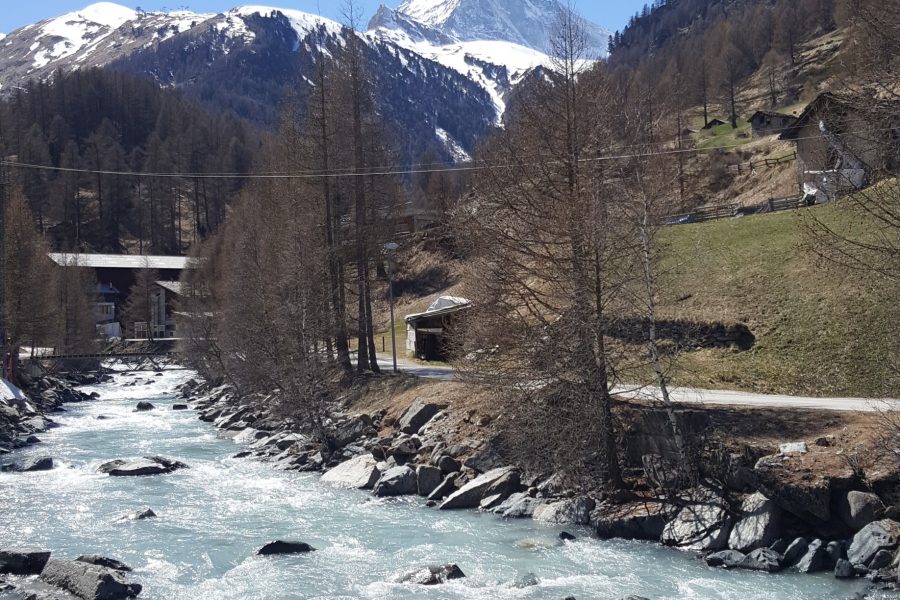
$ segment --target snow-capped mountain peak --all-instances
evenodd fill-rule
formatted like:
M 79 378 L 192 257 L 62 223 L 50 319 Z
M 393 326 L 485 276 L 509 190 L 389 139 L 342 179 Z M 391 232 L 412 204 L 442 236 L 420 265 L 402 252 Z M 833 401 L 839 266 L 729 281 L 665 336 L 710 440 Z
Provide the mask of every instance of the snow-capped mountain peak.
M 396 11 L 422 24 L 463 41 L 479 41 L 490 40 L 511 42 L 544 52 L 548 49 L 550 27 L 561 11 L 570 10 L 559 0 L 404 0 Z M 603 55 L 608 44 L 609 32 L 593 23 L 585 22 L 586 32 L 592 54 Z
M 242 17 L 262 16 L 260 17 L 271 18 L 279 14 L 283 15 L 290 22 L 292 27 L 301 37 L 312 31 L 323 28 L 329 33 L 339 34 L 343 27 L 339 23 L 321 16 L 297 10 L 255 5 L 248 5 L 234 8 L 227 14 Z
M 124 6 L 110 2 L 99 2 L 90 5 L 78 11 L 73 12 L 58 18 L 54 21 L 82 21 L 96 23 L 114 29 L 119 27 L 126 22 L 137 18 L 137 12 Z
M 438 28 L 447 22 L 452 16 L 455 10 L 459 7 L 461 0 L 406 0 L 397 8 L 398 12 L 405 14 L 417 21 L 428 26 Z

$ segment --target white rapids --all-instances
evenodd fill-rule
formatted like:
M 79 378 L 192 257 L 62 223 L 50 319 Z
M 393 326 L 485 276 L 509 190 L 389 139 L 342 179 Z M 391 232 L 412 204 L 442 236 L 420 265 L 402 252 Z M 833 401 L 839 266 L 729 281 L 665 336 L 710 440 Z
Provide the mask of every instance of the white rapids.
M 161 600 L 284 599 L 551 599 L 615 599 L 633 594 L 655 599 L 737 599 L 746 600 L 850 598 L 864 588 L 862 583 L 837 582 L 829 573 L 818 576 L 730 572 L 709 568 L 695 556 L 648 543 L 591 539 L 588 531 L 571 529 L 580 539 L 563 543 L 556 540 L 561 529 L 525 520 L 506 521 L 472 511 L 437 512 L 423 507 L 422 498 L 376 499 L 365 492 L 332 489 L 314 475 L 277 471 L 263 463 L 231 457 L 238 449 L 190 411 L 172 411 L 175 387 L 193 375 L 186 371 L 169 371 L 158 377 L 152 373 L 118 374 L 111 383 L 85 388 L 101 395 L 95 402 L 72 405 L 55 418 L 62 426 L 40 435 L 43 442 L 22 453 L 52 456 L 58 465 L 52 471 L 20 474 L 0 473 L 0 546 L 51 550 L 58 558 L 97 553 L 124 561 L 135 569 L 130 578 L 145 586 L 140 598 Z M 112 478 L 95 471 L 103 461 L 153 454 L 181 460 L 191 467 L 166 476 Z M 468 577 L 442 585 L 425 587 L 396 583 L 397 576 L 415 566 L 449 562 L 457 563 Z M 257 557 L 254 550 L 274 539 L 301 540 L 319 549 L 308 555 Z M 145 507 L 153 508 L 158 518 L 116 523 L 118 517 Z M 137 400 L 148 400 L 158 407 L 150 412 L 132 412 Z M 514 581 L 532 572 L 539 584 L 519 588 Z

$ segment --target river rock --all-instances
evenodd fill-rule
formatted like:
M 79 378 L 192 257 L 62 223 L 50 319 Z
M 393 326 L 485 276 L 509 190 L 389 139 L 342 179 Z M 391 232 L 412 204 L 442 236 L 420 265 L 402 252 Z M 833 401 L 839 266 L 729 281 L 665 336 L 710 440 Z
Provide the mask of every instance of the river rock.
M 459 461 L 448 455 L 441 455 L 436 464 L 445 475 L 458 472 L 462 469 L 462 465 Z
M 158 456 L 153 456 L 130 460 L 118 460 L 110 461 L 101 465 L 98 469 L 99 472 L 106 473 L 112 476 L 143 476 L 150 475 L 167 474 L 183 468 L 188 468 L 188 465 L 174 460 Z
M 544 504 L 536 508 L 533 514 L 533 519 L 540 522 L 564 525 L 585 525 L 590 522 L 591 512 L 595 506 L 594 500 L 586 497 L 577 498 Z
M 818 526 L 831 520 L 831 493 L 832 477 L 823 473 L 812 472 L 782 455 L 773 455 L 760 458 L 752 470 L 747 470 L 746 474 L 752 486 L 785 510 L 814 525 Z
M 415 457 L 420 447 L 420 443 L 417 438 L 405 437 L 400 437 L 387 449 L 386 454 L 389 458 L 393 458 L 397 464 L 405 464 Z
M 854 536 L 847 553 L 848 560 L 855 566 L 868 566 L 879 550 L 885 550 L 895 554 L 900 543 L 900 523 L 889 519 L 882 520 L 873 522 L 867 525 Z
M 140 401 L 136 406 L 134 410 L 135 412 L 139 412 L 150 411 L 155 409 L 155 407 L 152 403 L 144 401 Z
M 373 494 L 379 497 L 407 495 L 417 494 L 417 485 L 416 472 L 408 466 L 398 466 L 386 470 L 374 485 Z
M 398 579 L 398 583 L 409 583 L 423 585 L 433 585 L 445 583 L 450 580 L 462 578 L 466 576 L 456 564 L 447 564 L 440 566 L 432 565 L 421 567 L 413 571 L 408 572 L 402 575 Z
M 421 496 L 427 497 L 443 482 L 443 475 L 440 469 L 436 467 L 425 465 L 419 465 L 416 470 L 417 482 L 417 493 Z
M 856 576 L 855 570 L 852 564 L 847 560 L 839 558 L 834 568 L 834 576 L 837 578 L 852 578 Z
M 148 519 L 157 517 L 156 513 L 150 508 L 146 508 L 122 516 L 117 519 L 118 522 L 127 521 L 132 521 Z
M 511 470 L 499 478 L 486 489 L 484 493 L 484 497 L 493 496 L 497 496 L 495 504 L 499 504 L 513 494 L 522 490 L 521 475 L 519 471 L 515 470 Z
M 691 503 L 681 509 L 673 519 L 665 525 L 661 538 L 663 544 L 687 550 L 709 551 L 724 549 L 727 543 L 731 525 L 731 520 L 727 513 L 723 499 L 710 490 L 700 489 L 692 491 Z
M 0 574 L 23 575 L 36 575 L 41 572 L 52 554 L 48 551 L 35 551 L 12 549 L 5 550 L 0 550 Z
M 875 494 L 857 491 L 852 491 L 839 498 L 838 511 L 843 522 L 855 532 L 859 531 L 884 514 L 885 507 L 880 498 Z
M 827 558 L 824 544 L 821 539 L 816 539 L 809 543 L 805 553 L 799 560 L 796 565 L 797 570 L 801 573 L 809 574 L 824 570 Z
M 707 565 L 713 567 L 738 568 L 745 558 L 744 554 L 735 550 L 722 550 L 708 555 L 704 558 Z
M 671 506 L 661 503 L 648 500 L 631 502 L 624 504 L 605 503 L 598 506 L 591 514 L 590 524 L 601 539 L 621 538 L 639 540 L 660 540 L 666 524 L 673 516 Z
M 826 553 L 830 566 L 834 566 L 838 560 L 847 558 L 847 542 L 845 541 L 834 540 L 827 543 L 826 546 Z
M 179 411 L 188 410 L 188 405 L 184 404 L 173 404 L 172 406 L 172 410 L 175 411 Z
M 729 548 L 743 552 L 762 547 L 768 546 L 777 539 L 780 529 L 780 509 L 769 499 L 757 492 L 746 498 L 742 505 L 742 517 L 735 524 L 729 536 L 728 543 Z
M 783 565 L 786 567 L 794 567 L 800 559 L 805 555 L 810 543 L 806 538 L 799 537 L 790 542 L 783 553 Z
M 492 470 L 477 477 L 449 496 L 439 507 L 440 510 L 466 508 L 474 508 L 478 507 L 486 491 L 495 483 L 512 471 L 510 467 L 505 467 Z
M 363 414 L 352 418 L 348 421 L 338 427 L 334 434 L 335 448 L 340 449 L 366 436 L 373 436 L 377 433 L 373 425 L 373 422 L 370 416 Z
M 342 463 L 326 472 L 322 477 L 322 481 L 328 483 L 344 487 L 360 489 L 371 489 L 376 483 L 380 476 L 376 461 L 372 454 L 358 456 Z
M 116 571 L 127 572 L 132 571 L 131 567 L 120 561 L 110 558 L 97 555 L 82 555 L 75 559 L 77 561 L 83 562 L 111 569 Z
M 742 569 L 751 570 L 764 571 L 772 573 L 782 570 L 781 557 L 778 553 L 768 548 L 757 548 L 745 556 L 745 558 L 739 563 L 738 568 Z
M 415 434 L 419 432 L 423 426 L 429 422 L 445 406 L 427 402 L 418 397 L 407 409 L 400 418 L 398 422 L 398 427 L 401 432 L 408 434 Z
M 525 493 L 520 493 L 513 494 L 499 505 L 493 508 L 492 512 L 508 519 L 513 518 L 532 518 L 537 508 L 543 505 L 545 501 L 534 498 Z
M 278 540 L 266 544 L 259 549 L 256 554 L 261 556 L 287 554 L 308 553 L 317 550 L 307 543 L 295 541 L 286 541 Z
M 537 577 L 534 573 L 527 573 L 517 577 L 514 583 L 514 587 L 522 589 L 523 588 L 535 586 L 539 585 L 539 581 Z
M 134 597 L 140 593 L 142 586 L 138 584 L 130 584 L 126 583 L 122 574 L 118 571 L 84 562 L 56 559 L 50 558 L 40 575 L 40 580 L 63 589 L 85 600 L 116 600 Z
M 454 492 L 457 488 L 456 487 L 455 480 L 457 475 L 455 472 L 447 475 L 439 485 L 427 498 L 431 501 L 438 501 L 443 499 Z
M 31 457 L 3 466 L 2 470 L 10 472 L 28 472 L 45 471 L 50 470 L 54 467 L 54 463 L 52 457 Z

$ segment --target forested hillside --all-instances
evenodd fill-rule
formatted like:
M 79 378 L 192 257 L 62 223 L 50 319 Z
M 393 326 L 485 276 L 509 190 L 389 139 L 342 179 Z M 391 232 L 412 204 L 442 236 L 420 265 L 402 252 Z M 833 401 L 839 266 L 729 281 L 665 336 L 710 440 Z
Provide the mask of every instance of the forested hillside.
M 190 243 L 205 237 L 223 221 L 227 202 L 242 186 L 241 178 L 139 177 L 137 173 L 218 173 L 247 174 L 260 141 L 257 133 L 238 117 L 210 113 L 174 92 L 160 88 L 156 83 L 111 71 L 93 69 L 57 75 L 51 83 L 32 82 L 0 105 L 2 154 L 16 163 L 43 167 L 13 166 L 13 183 L 20 185 L 41 230 L 46 231 L 53 246 L 61 250 L 116 251 L 130 250 L 168 254 L 183 252 Z M 101 172 L 134 173 L 134 176 L 105 174 Z
M 731 103 L 741 84 L 750 76 L 764 68 L 771 72 L 771 87 L 779 89 L 774 103 L 795 103 L 802 93 L 804 84 L 796 70 L 801 44 L 846 24 L 847 3 L 833 0 L 657 0 L 631 19 L 623 31 L 614 33 L 610 41 L 610 65 L 621 75 L 632 79 L 648 89 L 673 92 L 680 110 L 702 105 L 708 115 L 711 105 L 723 106 L 732 113 Z

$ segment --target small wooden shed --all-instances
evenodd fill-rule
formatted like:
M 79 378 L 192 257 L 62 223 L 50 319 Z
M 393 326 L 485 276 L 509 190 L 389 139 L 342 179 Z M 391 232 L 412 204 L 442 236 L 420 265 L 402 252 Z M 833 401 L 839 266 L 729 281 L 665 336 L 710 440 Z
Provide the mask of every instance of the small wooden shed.
M 449 332 L 461 316 L 463 312 L 471 308 L 471 302 L 465 298 L 450 296 L 442 296 L 435 301 L 425 312 L 407 315 L 405 319 L 407 324 L 407 350 L 421 360 L 448 362 L 451 357 L 451 349 L 449 343 Z
M 756 111 L 749 119 L 754 137 L 765 137 L 771 135 L 779 135 L 792 126 L 797 120 L 796 116 L 769 111 Z

